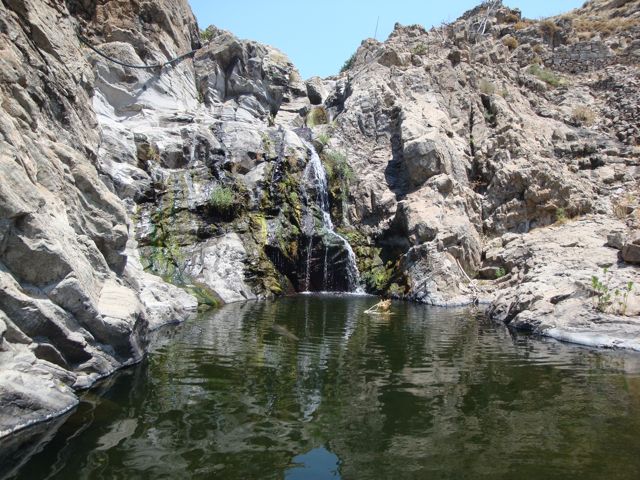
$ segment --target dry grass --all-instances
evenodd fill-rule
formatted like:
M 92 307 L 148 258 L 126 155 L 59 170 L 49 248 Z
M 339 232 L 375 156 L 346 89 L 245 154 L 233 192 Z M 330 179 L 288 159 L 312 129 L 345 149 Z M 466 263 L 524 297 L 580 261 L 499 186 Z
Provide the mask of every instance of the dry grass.
M 524 19 L 519 21 L 514 24 L 514 29 L 517 30 L 522 30 L 532 25 L 534 23 L 533 22 L 529 20 Z
M 587 106 L 578 106 L 573 109 L 572 114 L 572 118 L 573 122 L 579 125 L 585 126 L 589 126 L 593 124 L 596 117 L 596 113 L 592 109 Z
M 480 92 L 486 95 L 492 95 L 496 92 L 496 88 L 494 84 L 489 80 L 485 78 L 484 78 L 480 80 L 479 84 L 479 88 Z
M 519 43 L 518 41 L 515 37 L 509 36 L 505 36 L 502 41 L 503 45 L 507 46 L 509 49 L 511 51 L 518 47 Z
M 561 30 L 556 23 L 551 20 L 544 20 L 540 22 L 538 27 L 540 31 L 543 35 L 547 35 L 552 38 L 556 35 L 555 34 Z
M 601 37 L 607 37 L 615 33 L 623 32 L 632 28 L 640 26 L 640 19 L 638 18 L 575 18 L 571 20 L 574 29 L 578 34 L 580 38 L 591 38 L 599 33 Z

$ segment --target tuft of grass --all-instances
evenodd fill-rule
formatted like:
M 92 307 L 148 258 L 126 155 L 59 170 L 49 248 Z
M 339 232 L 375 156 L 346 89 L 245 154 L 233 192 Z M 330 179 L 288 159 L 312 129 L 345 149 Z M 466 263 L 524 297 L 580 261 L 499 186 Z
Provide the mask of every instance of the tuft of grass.
M 533 75 L 539 79 L 550 85 L 554 87 L 559 87 L 565 85 L 566 81 L 560 76 L 549 70 L 543 68 L 537 64 L 532 64 L 527 70 L 528 73 Z
M 502 267 L 498 267 L 500 268 L 496 269 L 495 276 L 496 279 L 499 279 L 505 276 L 506 274 L 506 272 L 504 268 Z
M 515 37 L 511 36 L 505 36 L 502 41 L 503 45 L 507 46 L 509 49 L 511 51 L 517 48 L 519 44 L 518 40 Z
M 308 113 L 306 121 L 308 127 L 313 127 L 319 125 L 323 125 L 328 123 L 328 116 L 326 110 L 322 107 L 315 107 Z
M 229 187 L 221 185 L 216 185 L 213 189 L 210 195 L 209 202 L 209 206 L 215 211 L 220 214 L 227 215 L 231 213 L 234 205 L 235 197 L 233 190 Z
M 592 109 L 587 106 L 578 106 L 573 109 L 571 117 L 573 122 L 578 125 L 587 126 L 591 126 L 594 122 L 596 117 L 596 113 Z
M 349 164 L 346 155 L 340 152 L 334 151 L 330 151 L 323 155 L 324 166 L 330 181 L 333 182 L 337 180 L 349 184 L 355 179 L 355 176 L 352 168 Z

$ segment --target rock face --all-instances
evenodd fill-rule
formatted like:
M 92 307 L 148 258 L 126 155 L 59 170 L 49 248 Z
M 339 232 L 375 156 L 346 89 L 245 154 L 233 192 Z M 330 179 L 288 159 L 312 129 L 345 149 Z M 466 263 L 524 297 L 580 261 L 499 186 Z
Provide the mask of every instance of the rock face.
M 73 407 L 77 401 L 74 391 L 143 356 L 146 332 L 165 323 L 183 320 L 197 305 L 265 298 L 301 290 L 345 290 L 357 277 L 366 291 L 439 305 L 485 302 L 495 320 L 566 340 L 598 345 L 638 348 L 640 289 L 637 234 L 640 224 L 638 109 L 638 14 L 636 2 L 589 2 L 583 9 L 546 21 L 523 20 L 518 11 L 485 3 L 449 25 L 435 29 L 398 25 L 385 43 L 365 39 L 345 71 L 333 78 L 304 80 L 281 51 L 209 26 L 203 41 L 186 0 L 78 1 L 9 0 L 0 4 L 0 365 L 0 405 L 0 436 Z M 599 36 L 588 36 L 593 22 L 606 27 Z M 80 42 L 76 31 L 104 56 Z
M 324 105 L 336 124 L 332 144 L 344 147 L 356 175 L 349 193 L 349 216 L 387 264 L 387 273 L 381 289 L 392 295 L 443 306 L 474 301 L 490 304 L 489 314 L 501 322 L 566 340 L 598 345 L 637 348 L 640 271 L 635 266 L 639 217 L 638 196 L 640 142 L 636 134 L 638 60 L 631 55 L 640 27 L 636 2 L 595 2 L 566 15 L 543 21 L 523 20 L 519 12 L 488 1 L 453 23 L 427 32 L 421 26 L 397 26 L 386 42 L 363 41 L 348 70 L 339 76 Z M 607 26 L 607 37 L 593 35 L 588 25 Z M 623 26 L 615 20 L 622 14 L 630 18 Z
M 190 296 L 133 266 L 126 249 L 133 227 L 127 208 L 105 180 L 100 160 L 100 135 L 92 101 L 97 83 L 95 73 L 74 32 L 88 18 L 111 31 L 104 33 L 119 39 L 132 38 L 122 18 L 133 18 L 114 4 L 94 6 L 91 12 L 82 10 L 76 3 L 29 1 L 5 2 L 0 6 L 0 44 L 2 68 L 0 75 L 0 253 L 0 364 L 0 435 L 63 412 L 78 403 L 72 388 L 83 388 L 120 367 L 137 361 L 143 356 L 148 326 L 183 319 L 196 304 Z M 140 15 L 165 15 L 151 2 L 125 2 Z M 184 27 L 167 24 L 171 35 L 184 36 Z M 172 6 L 188 13 L 186 5 L 170 2 Z M 128 43 L 124 48 L 133 55 L 133 47 Z

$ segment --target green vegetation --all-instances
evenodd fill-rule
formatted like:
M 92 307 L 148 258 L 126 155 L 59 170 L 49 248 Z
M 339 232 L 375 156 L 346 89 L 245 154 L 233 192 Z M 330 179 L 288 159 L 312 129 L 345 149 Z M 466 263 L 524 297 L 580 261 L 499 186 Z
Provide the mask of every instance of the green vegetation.
M 326 147 L 329 143 L 331 138 L 329 134 L 325 133 L 320 133 L 316 138 L 316 139 L 318 143 L 322 148 Z
M 616 289 L 612 290 L 610 286 L 611 280 L 611 275 L 608 268 L 603 268 L 603 280 L 594 274 L 591 279 L 591 286 L 595 294 L 595 308 L 600 312 L 605 313 L 611 310 L 611 313 L 616 313 L 622 315 L 626 314 L 629 295 L 633 289 L 634 285 L 632 281 L 627 282 L 622 289 Z
M 221 185 L 216 185 L 211 192 L 209 200 L 209 206 L 216 212 L 223 215 L 227 215 L 231 213 L 234 205 L 235 197 L 233 190 L 229 187 Z
M 340 71 L 340 73 L 342 73 L 346 71 L 352 67 L 354 65 L 356 57 L 356 53 L 354 52 L 344 63 Z
M 412 54 L 421 56 L 427 54 L 428 52 L 427 46 L 423 43 L 420 43 L 413 48 L 412 50 Z
M 346 155 L 340 152 L 334 151 L 329 151 L 323 155 L 323 162 L 330 184 L 336 181 L 345 182 L 348 186 L 355 178 L 355 176 L 352 168 L 349 164 Z
M 213 36 L 213 29 L 208 28 L 204 30 L 200 30 L 200 38 L 203 42 L 207 42 L 210 41 Z
M 505 276 L 506 274 L 506 272 L 504 268 L 502 267 L 500 267 L 496 269 L 495 276 L 496 279 L 499 279 Z
M 527 72 L 533 75 L 539 79 L 550 85 L 554 87 L 558 87 L 562 86 L 566 84 L 566 82 L 563 78 L 549 70 L 542 68 L 540 65 L 534 64 L 528 68 Z
M 556 223 L 563 224 L 567 222 L 568 220 L 567 213 L 566 215 L 566 210 L 563 208 L 557 208 L 555 214 L 556 219 Z
M 352 247 L 356 256 L 357 265 L 361 275 L 361 280 L 365 283 L 367 291 L 378 294 L 391 294 L 400 297 L 404 292 L 404 288 L 397 283 L 391 283 L 395 281 L 396 266 L 391 262 L 384 263 L 380 257 L 381 253 L 381 249 L 371 245 L 364 235 L 352 227 L 338 228 L 338 233 L 345 237 Z

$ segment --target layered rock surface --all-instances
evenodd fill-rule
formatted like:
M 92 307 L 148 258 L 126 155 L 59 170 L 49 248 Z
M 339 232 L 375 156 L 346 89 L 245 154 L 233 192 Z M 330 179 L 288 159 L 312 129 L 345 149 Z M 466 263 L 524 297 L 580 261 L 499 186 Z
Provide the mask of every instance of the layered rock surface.
M 144 353 L 148 326 L 184 319 L 196 302 L 191 296 L 143 271 L 127 252 L 133 225 L 123 202 L 110 190 L 99 161 L 101 138 L 92 102 L 96 92 L 96 75 L 75 33 L 86 17 L 102 27 L 114 27 L 109 35 L 132 39 L 121 19 L 129 17 L 124 7 L 155 15 L 166 6 L 188 11 L 186 4 L 119 2 L 96 5 L 87 12 L 74 2 L 8 1 L 0 4 L 0 97 L 0 325 L 0 435 L 67 410 L 78 402 L 73 389 L 86 387 L 119 367 L 138 361 Z M 166 38 L 184 38 L 184 27 L 179 25 Z
M 186 0 L 78 1 L 55 2 L 6 0 L 0 4 L 1 93 L 0 146 L 0 404 L 13 406 L 0 414 L 0 435 L 70 408 L 77 402 L 74 390 L 142 357 L 148 329 L 185 318 L 198 302 L 211 304 L 261 298 L 302 290 L 344 289 L 352 258 L 344 239 L 351 243 L 366 291 L 439 305 L 484 302 L 495 319 L 568 341 L 639 349 L 638 186 L 640 174 L 638 127 L 638 12 L 634 2 L 590 2 L 583 9 L 546 21 L 530 21 L 498 3 L 485 3 L 453 23 L 428 31 L 419 26 L 397 26 L 387 41 L 364 40 L 345 71 L 333 78 L 304 80 L 282 52 L 210 26 L 203 41 Z M 330 204 L 322 205 L 317 175 L 308 172 L 316 150 L 326 170 Z M 120 65 L 161 65 L 177 56 L 180 60 L 157 68 L 138 69 Z M 80 42 L 78 32 L 111 61 Z

